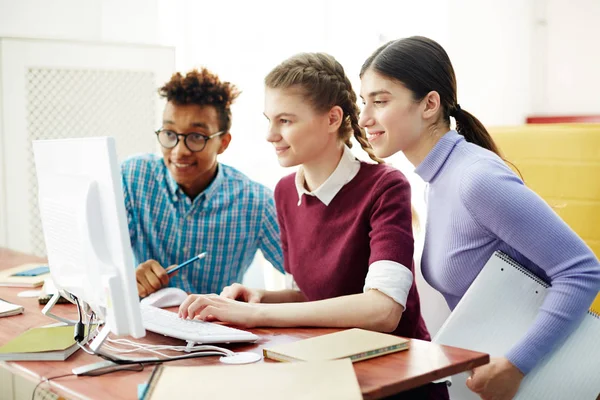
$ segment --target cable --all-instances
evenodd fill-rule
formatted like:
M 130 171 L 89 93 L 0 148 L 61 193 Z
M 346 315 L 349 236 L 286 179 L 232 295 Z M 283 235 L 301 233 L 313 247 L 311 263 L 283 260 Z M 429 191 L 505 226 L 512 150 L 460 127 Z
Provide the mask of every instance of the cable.
M 151 353 L 164 357 L 166 359 L 180 359 L 183 357 L 191 355 L 204 356 L 215 355 L 228 356 L 230 355 L 220 351 L 200 351 L 188 354 L 184 356 L 172 356 L 162 353 L 157 350 L 149 348 L 136 348 L 128 350 L 123 350 L 104 344 L 106 348 L 117 352 L 123 354 L 141 351 L 145 351 Z M 165 350 L 169 350 L 168 348 Z
M 92 351 L 87 349 L 84 346 L 86 345 L 79 343 L 76 344 L 86 353 L 92 355 L 98 355 Z
M 172 345 L 156 345 L 133 342 L 127 339 L 113 339 L 107 338 L 107 341 L 111 343 L 116 344 L 133 347 L 134 349 L 127 350 L 115 349 L 121 353 L 125 353 L 143 350 L 167 350 L 191 353 L 189 352 L 204 351 L 213 351 L 220 352 L 224 355 L 231 356 L 235 354 L 234 352 L 225 348 L 209 345 L 180 346 Z
M 130 366 L 118 369 L 107 369 L 106 371 L 102 371 L 92 374 L 88 374 L 88 376 L 99 376 L 115 372 L 122 371 L 131 371 L 140 372 L 144 370 L 144 365 L 137 363 L 138 368 L 133 368 L 133 366 Z M 55 380 L 61 378 L 71 376 L 76 376 L 75 374 L 72 373 L 51 377 L 44 379 L 37 383 L 33 390 L 31 400 L 35 400 L 35 396 L 37 391 L 41 384 L 45 383 L 49 383 L 51 380 Z
M 114 340 L 106 338 L 109 342 L 128 345 L 135 348 L 132 350 L 120 350 L 106 344 L 103 346 L 125 353 L 136 351 L 146 351 L 164 357 L 163 359 L 158 358 L 138 360 L 131 360 L 115 357 L 95 351 L 89 350 L 85 347 L 89 341 L 92 322 L 95 316 L 93 310 L 90 316 L 86 313 L 88 320 L 88 330 L 85 342 L 83 341 L 85 324 L 84 326 L 82 319 L 81 306 L 76 296 L 70 295 L 75 300 L 77 308 L 79 320 L 76 324 L 75 329 L 75 339 L 77 344 L 82 350 L 88 354 L 98 356 L 117 365 L 139 365 L 143 367 L 144 364 L 155 364 L 183 359 L 200 357 L 205 356 L 230 356 L 236 353 L 226 349 L 210 345 L 196 346 L 187 346 L 183 348 L 179 346 L 153 345 L 140 344 L 123 339 Z M 163 350 L 184 351 L 189 354 L 178 356 L 169 356 L 157 350 Z
M 76 303 L 77 307 L 78 315 L 78 322 L 81 323 L 82 323 L 82 316 L 80 304 L 77 297 L 73 295 L 71 295 L 72 299 L 74 299 Z
M 125 371 L 129 371 L 140 372 L 144 370 L 144 365 L 139 363 L 130 365 L 123 366 L 119 366 L 117 369 L 113 366 L 104 367 L 89 371 L 85 373 L 77 375 L 83 377 L 88 376 L 92 377 L 106 375 L 114 372 Z
M 88 354 L 98 356 L 105 360 L 110 361 L 115 364 L 120 365 L 135 365 L 156 364 L 190 358 L 194 358 L 206 356 L 229 356 L 235 354 L 228 350 L 212 346 L 205 346 L 207 347 L 216 349 L 212 351 L 200 351 L 178 356 L 171 356 L 158 352 L 151 348 L 149 349 L 140 348 L 135 350 L 146 350 L 152 353 L 158 354 L 164 357 L 163 359 L 159 358 L 145 359 L 140 360 L 119 358 L 98 352 L 94 352 L 85 348 L 83 344 L 77 343 L 82 350 Z M 230 355 L 226 352 L 232 353 Z M 105 343 L 103 346 L 107 346 Z M 227 350 L 225 352 L 221 350 Z M 113 346 L 107 345 L 111 347 Z
M 35 400 L 35 395 L 37 390 L 42 383 L 49 382 L 50 380 L 57 379 L 69 376 L 75 376 L 75 374 L 71 373 L 70 374 L 66 374 L 57 376 L 51 377 L 44 379 L 43 379 L 39 382 L 37 384 L 34 388 L 31 399 L 34 400 Z
M 223 355 L 222 353 L 214 352 L 197 352 L 179 356 L 172 356 L 171 358 L 161 359 L 158 358 L 141 360 L 132 360 L 116 358 L 100 353 L 96 353 L 96 355 L 106 360 L 118 365 L 127 365 L 138 364 L 142 365 L 153 364 L 157 364 L 184 359 L 202 357 L 206 356 L 210 356 Z
M 78 343 L 82 342 L 84 338 L 84 325 L 82 322 L 82 316 L 81 309 L 79 301 L 77 297 L 73 295 L 70 296 L 75 300 L 77 308 L 78 314 L 78 321 L 75 325 L 74 336 L 75 341 Z

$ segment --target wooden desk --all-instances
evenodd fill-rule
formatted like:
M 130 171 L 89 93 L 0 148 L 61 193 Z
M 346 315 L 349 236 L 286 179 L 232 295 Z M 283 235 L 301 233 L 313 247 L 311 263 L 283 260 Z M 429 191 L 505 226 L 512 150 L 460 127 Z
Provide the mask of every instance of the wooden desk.
M 429 383 L 440 378 L 466 371 L 490 362 L 487 354 L 412 339 L 409 350 L 356 363 L 354 367 L 363 395 L 365 399 L 378 399 Z M 148 366 L 142 372 L 122 371 L 99 377 L 65 377 L 43 385 L 52 391 L 68 398 L 107 399 L 136 399 L 137 385 L 147 380 L 153 367 Z M 0 298 L 25 306 L 25 314 L 0 319 L 0 345 L 4 344 L 12 338 L 30 328 L 44 325 L 55 321 L 41 314 L 42 306 L 38 305 L 37 299 L 17 297 L 17 293 L 26 289 L 0 287 Z M 36 382 L 44 378 L 67 374 L 75 367 L 99 361 L 99 358 L 78 351 L 65 362 L 7 362 L 2 364 L 13 372 Z M 336 331 L 336 329 L 308 328 L 281 329 L 276 328 L 249 330 L 261 337 L 259 343 L 230 345 L 224 346 L 236 351 L 249 351 L 262 354 L 263 347 L 320 335 Z M 0 249 L 0 270 L 27 262 L 43 261 L 38 258 L 6 250 Z M 205 365 L 220 364 L 217 357 L 202 358 L 172 362 L 171 365 Z M 147 336 L 139 341 L 148 343 L 183 344 L 178 340 L 147 332 Z M 53 309 L 56 314 L 75 319 L 76 309 L 71 305 L 58 305 Z

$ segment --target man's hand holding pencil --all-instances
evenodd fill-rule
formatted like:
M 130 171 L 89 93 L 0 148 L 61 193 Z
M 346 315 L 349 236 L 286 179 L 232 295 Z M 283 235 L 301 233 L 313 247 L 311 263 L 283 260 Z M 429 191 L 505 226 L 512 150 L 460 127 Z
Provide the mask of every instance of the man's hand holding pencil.
M 205 257 L 207 252 L 203 252 L 178 265 L 173 265 L 165 269 L 158 261 L 152 259 L 144 262 L 139 265 L 136 270 L 136 276 L 138 293 L 141 298 L 145 297 L 154 292 L 155 292 L 168 285 L 169 281 L 169 276 L 175 274 L 179 269 Z

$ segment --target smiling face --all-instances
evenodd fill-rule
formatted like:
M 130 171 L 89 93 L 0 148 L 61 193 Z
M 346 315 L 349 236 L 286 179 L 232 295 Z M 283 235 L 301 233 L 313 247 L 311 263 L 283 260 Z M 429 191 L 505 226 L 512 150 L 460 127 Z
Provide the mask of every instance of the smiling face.
M 193 152 L 188 149 L 182 137 L 174 148 L 168 149 L 161 146 L 164 162 L 173 178 L 187 195 L 193 198 L 203 190 L 214 178 L 217 168 L 217 155 L 225 151 L 232 137 L 228 133 L 209 139 L 204 149 L 199 152 Z M 198 133 L 208 136 L 219 131 L 219 120 L 216 108 L 211 105 L 200 106 L 195 104 L 178 105 L 168 101 L 163 114 L 163 129 L 179 134 L 187 135 L 193 133 Z
M 278 89 L 266 87 L 265 98 L 264 114 L 269 121 L 269 127 L 267 139 L 274 146 L 280 165 L 284 167 L 289 167 L 317 161 L 321 158 L 328 156 L 327 150 L 337 141 L 337 131 L 339 123 L 332 128 L 329 112 L 321 113 L 317 112 L 306 100 L 299 89 L 293 87 L 285 89 Z
M 412 92 L 399 82 L 387 78 L 369 68 L 361 77 L 361 96 L 364 106 L 358 123 L 366 129 L 369 141 L 374 149 L 376 155 L 383 158 L 388 157 L 399 151 L 408 152 L 417 147 L 424 124 L 422 117 L 422 104 L 414 100 Z

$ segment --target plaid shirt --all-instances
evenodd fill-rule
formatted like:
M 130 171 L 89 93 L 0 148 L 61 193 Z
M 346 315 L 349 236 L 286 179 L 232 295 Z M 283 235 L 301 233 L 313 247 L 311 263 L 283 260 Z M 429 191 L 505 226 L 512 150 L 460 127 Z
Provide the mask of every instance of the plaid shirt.
M 219 293 L 225 286 L 241 281 L 244 274 L 252 262 L 257 250 L 261 249 L 265 257 L 277 269 L 283 272 L 283 259 L 280 241 L 280 235 L 272 192 L 264 186 L 251 180 L 243 174 L 230 166 L 219 164 L 217 175 L 213 182 L 192 201 L 178 186 L 167 169 L 161 157 L 151 154 L 128 158 L 122 165 L 122 172 L 125 204 L 128 216 L 130 237 L 136 265 L 150 259 L 156 260 L 164 267 L 182 262 L 204 251 L 208 253 L 205 258 L 181 269 L 170 279 L 169 286 L 175 286 L 192 293 Z

